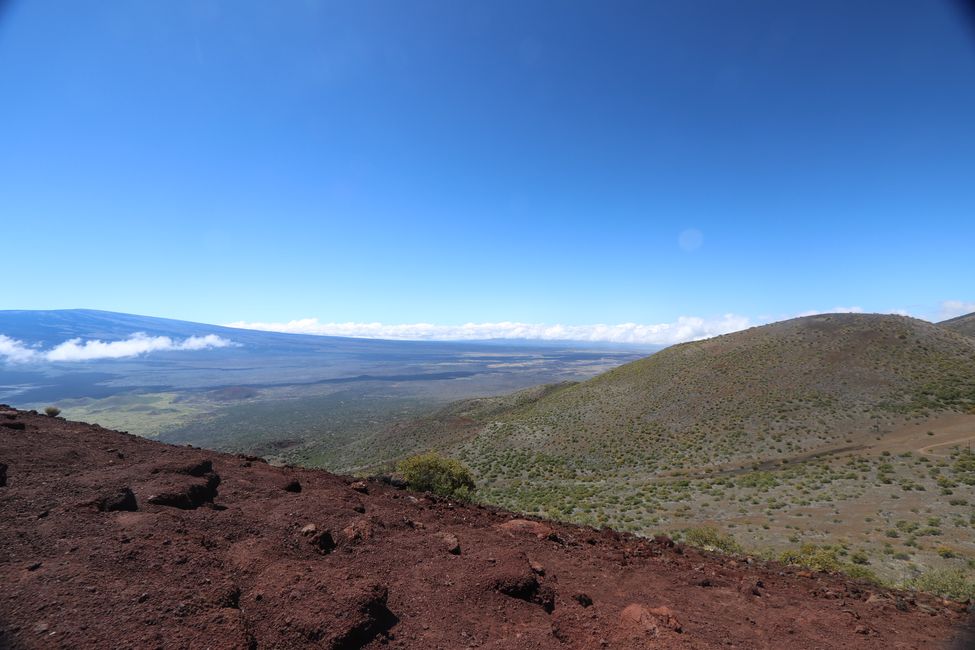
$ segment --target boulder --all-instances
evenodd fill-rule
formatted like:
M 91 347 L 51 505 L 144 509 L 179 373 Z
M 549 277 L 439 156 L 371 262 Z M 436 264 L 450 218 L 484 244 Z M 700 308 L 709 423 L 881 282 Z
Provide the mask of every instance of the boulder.
M 492 579 L 492 587 L 498 592 L 510 597 L 539 605 L 549 614 L 554 610 L 555 602 L 555 592 L 551 588 L 540 583 L 536 575 L 528 570 L 522 571 L 503 571 Z
M 137 501 L 134 494 L 130 488 L 126 487 L 121 487 L 105 494 L 96 501 L 96 506 L 99 511 L 103 512 L 126 511 L 138 511 Z
M 300 493 L 302 489 L 302 486 L 300 482 L 297 478 L 292 477 L 284 481 L 283 488 L 284 491 L 291 493 Z
M 328 530 L 321 531 L 317 531 L 311 534 L 309 541 L 315 550 L 322 554 L 326 554 L 330 553 L 335 549 L 337 545 L 330 531 Z
M 220 478 L 216 473 L 210 472 L 198 478 L 194 475 L 168 477 L 151 485 L 147 500 L 150 504 L 187 509 L 195 509 L 207 503 L 212 503 L 217 494 L 217 487 L 220 482 Z
M 194 461 L 172 462 L 157 465 L 151 469 L 151 474 L 170 474 L 187 475 L 197 477 L 203 477 L 213 472 L 212 461 L 208 459 L 202 459 Z

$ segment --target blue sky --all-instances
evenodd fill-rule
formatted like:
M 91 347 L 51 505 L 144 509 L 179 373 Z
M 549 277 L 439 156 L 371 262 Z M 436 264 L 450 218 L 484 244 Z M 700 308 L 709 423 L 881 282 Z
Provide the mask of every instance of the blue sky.
M 12 2 L 0 17 L 0 216 L 6 251 L 0 309 L 95 308 L 210 322 L 422 323 L 660 324 L 697 316 L 707 324 L 732 313 L 754 322 L 841 306 L 935 317 L 975 304 L 975 32 L 951 2 L 411 2 L 36 2 Z

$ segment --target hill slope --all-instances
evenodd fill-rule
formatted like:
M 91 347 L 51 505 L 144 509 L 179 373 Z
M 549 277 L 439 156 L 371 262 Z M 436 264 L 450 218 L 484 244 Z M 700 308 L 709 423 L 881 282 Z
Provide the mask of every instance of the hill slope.
M 971 337 L 975 337 L 975 312 L 937 323 L 941 326 Z
M 612 532 L 522 519 L 502 511 L 461 505 L 312 470 L 271 467 L 254 459 L 162 444 L 92 426 L 0 408 L 0 584 L 0 647 L 409 648 L 646 648 L 786 647 L 940 647 L 959 635 L 965 616 L 959 604 L 871 587 L 832 576 L 744 562 Z
M 828 545 L 891 583 L 910 583 L 922 571 L 935 570 L 964 575 L 971 584 L 975 567 L 975 458 L 969 450 L 975 439 L 975 340 L 930 323 L 896 316 L 834 314 L 797 319 L 698 342 L 678 345 L 585 382 L 454 404 L 437 417 L 405 424 L 389 432 L 390 449 L 407 449 L 411 443 L 440 449 L 474 468 L 484 500 L 513 510 L 649 535 L 708 525 L 732 536 L 751 550 L 770 554 L 793 553 L 806 544 Z
M 512 454 L 530 454 L 533 464 L 555 463 L 577 476 L 630 468 L 652 473 L 736 462 L 785 458 L 834 444 L 863 442 L 902 419 L 947 411 L 969 411 L 975 407 L 975 341 L 923 321 L 897 316 L 833 314 L 795 319 L 696 342 L 677 345 L 605 373 L 589 381 L 565 387 L 493 420 L 470 444 L 470 459 L 482 466 L 496 458 L 499 466 L 510 467 Z

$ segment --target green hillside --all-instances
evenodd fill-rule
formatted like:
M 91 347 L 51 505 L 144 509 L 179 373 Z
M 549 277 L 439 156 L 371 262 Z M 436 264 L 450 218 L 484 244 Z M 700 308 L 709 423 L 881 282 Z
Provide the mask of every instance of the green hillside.
M 723 464 L 790 457 L 832 445 L 861 443 L 908 417 L 923 417 L 935 412 L 972 409 L 975 404 L 975 342 L 921 320 L 897 316 L 834 314 L 799 318 L 702 341 L 677 345 L 584 382 L 565 387 L 492 420 L 464 447 L 464 455 L 488 477 L 519 476 L 522 468 L 551 467 L 566 476 L 636 473 L 644 475 L 692 469 L 696 471 Z

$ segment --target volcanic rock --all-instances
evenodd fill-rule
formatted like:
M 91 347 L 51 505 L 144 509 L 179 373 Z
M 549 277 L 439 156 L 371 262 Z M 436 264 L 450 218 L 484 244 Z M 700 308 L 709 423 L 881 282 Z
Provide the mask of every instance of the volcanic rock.
M 547 612 L 551 613 L 555 606 L 555 592 L 550 587 L 540 584 L 537 576 L 526 567 L 525 570 L 507 568 L 502 570 L 493 578 L 492 585 L 495 590 L 505 595 L 539 605 Z
M 462 552 L 458 538 L 454 534 L 447 532 L 441 532 L 436 534 L 442 543 L 447 552 L 456 555 L 458 555 Z
M 299 480 L 293 477 L 286 480 L 282 486 L 284 491 L 292 493 L 300 493 L 302 490 L 302 486 Z
M 136 511 L 138 508 L 135 496 L 131 489 L 127 487 L 122 487 L 108 493 L 97 500 L 96 505 L 98 510 L 103 512 L 124 511 Z
M 553 533 L 553 529 L 544 523 L 532 520 L 518 519 L 512 519 L 498 526 L 500 529 L 510 534 L 527 535 L 532 535 L 540 539 L 544 538 Z

